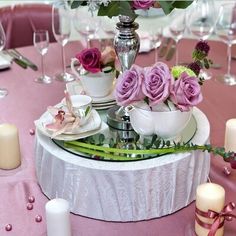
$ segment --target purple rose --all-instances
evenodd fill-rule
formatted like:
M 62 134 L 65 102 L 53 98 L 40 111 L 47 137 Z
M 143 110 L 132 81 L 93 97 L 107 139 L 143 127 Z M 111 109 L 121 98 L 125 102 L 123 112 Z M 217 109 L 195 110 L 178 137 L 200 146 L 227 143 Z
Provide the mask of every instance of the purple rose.
M 202 101 L 201 87 L 200 86 L 198 82 L 198 78 L 196 77 L 190 76 L 185 72 L 183 72 L 180 76 L 174 83 L 171 93 L 171 99 L 174 104 L 182 111 L 189 111 L 191 107 L 195 106 L 196 105 Z
M 130 69 L 126 71 L 118 77 L 117 86 L 116 84 L 115 93 L 116 100 L 119 105 L 128 105 L 134 102 L 144 99 L 144 94 L 142 93 L 141 86 L 143 78 L 143 69 L 137 65 L 133 65 Z
M 134 9 L 147 9 L 151 7 L 151 5 L 152 7 L 155 1 L 153 0 L 133 0 L 132 5 Z
M 81 51 L 81 52 L 76 55 L 76 57 L 79 61 L 85 70 L 86 70 L 92 73 L 96 73 L 100 71 L 101 71 L 100 65 L 101 53 L 98 49 L 99 48 L 91 48 L 89 49 L 85 49 Z
M 149 101 L 149 105 L 152 106 L 156 105 L 166 100 L 170 94 L 170 92 L 171 86 L 173 82 L 173 78 L 167 65 L 161 62 L 159 62 L 152 66 L 153 67 L 146 68 L 144 82 L 142 86 L 142 90 L 144 94 L 148 97 Z

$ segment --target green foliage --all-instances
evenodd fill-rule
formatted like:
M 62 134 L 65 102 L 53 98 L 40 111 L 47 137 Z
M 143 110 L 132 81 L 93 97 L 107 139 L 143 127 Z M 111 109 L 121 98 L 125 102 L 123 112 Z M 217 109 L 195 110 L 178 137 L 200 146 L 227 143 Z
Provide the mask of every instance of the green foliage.
M 157 158 L 162 155 L 175 153 L 188 152 L 196 150 L 206 151 L 215 155 L 218 155 L 224 158 L 227 162 L 234 154 L 233 152 L 226 152 L 224 148 L 220 147 L 213 147 L 209 144 L 203 145 L 198 145 L 191 143 L 178 143 L 167 141 L 161 139 L 155 135 L 148 139 L 144 139 L 142 143 L 142 148 L 140 148 L 140 144 L 138 140 L 136 144 L 132 144 L 133 149 L 123 149 L 117 148 L 117 141 L 112 138 L 107 141 L 102 133 L 97 135 L 91 136 L 79 141 L 70 141 L 64 142 L 65 147 L 69 148 L 75 151 L 81 152 L 85 154 L 89 154 L 91 158 L 106 160 L 117 161 L 121 161 L 142 160 L 152 158 Z
M 189 6 L 194 1 L 159 1 L 159 3 L 165 13 L 165 14 L 169 14 L 174 8 L 185 8 Z
M 100 5 L 98 13 L 99 16 L 107 16 L 110 18 L 114 17 L 112 16 L 124 15 L 131 16 L 129 17 L 135 18 L 136 16 L 133 10 L 132 9 L 129 1 L 111 1 L 107 6 L 103 5 L 104 4 Z
M 120 0 L 122 1 L 113 1 L 109 2 L 109 4 L 105 6 L 104 4 L 99 5 L 98 14 L 100 16 L 107 16 L 111 19 L 113 16 L 124 15 L 129 16 L 132 18 L 136 18 L 137 16 L 131 6 L 131 1 L 124 1 Z M 165 13 L 165 14 L 169 14 L 174 8 L 185 8 L 191 4 L 194 1 L 191 0 L 187 1 L 158 1 L 160 5 Z M 81 6 L 87 5 L 88 1 L 68 0 L 68 2 L 70 5 L 72 9 L 73 9 L 77 8 Z

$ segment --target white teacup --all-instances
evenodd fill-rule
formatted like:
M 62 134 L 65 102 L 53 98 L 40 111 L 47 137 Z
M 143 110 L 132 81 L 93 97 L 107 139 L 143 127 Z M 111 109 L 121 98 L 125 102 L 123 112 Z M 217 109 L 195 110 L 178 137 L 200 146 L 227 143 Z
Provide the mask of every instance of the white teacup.
M 89 73 L 83 73 L 83 74 L 78 72 L 75 67 L 75 63 L 78 63 L 78 59 L 72 57 L 71 62 L 71 68 L 73 72 L 81 82 L 84 90 L 87 95 L 94 97 L 104 97 L 110 94 L 113 88 L 113 85 L 115 77 L 115 73 L 114 71 L 106 73 L 105 72 Z
M 90 116 L 92 109 L 92 99 L 90 96 L 84 95 L 74 95 L 70 96 L 72 104 L 72 109 L 75 115 L 81 119 L 80 124 L 81 125 L 85 124 Z M 63 105 L 66 106 L 66 102 L 64 97 L 63 101 Z

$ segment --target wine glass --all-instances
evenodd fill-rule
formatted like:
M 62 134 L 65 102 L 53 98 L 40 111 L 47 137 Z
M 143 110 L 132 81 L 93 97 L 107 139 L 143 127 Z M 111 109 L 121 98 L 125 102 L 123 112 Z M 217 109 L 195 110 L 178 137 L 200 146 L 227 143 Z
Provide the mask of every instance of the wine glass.
M 71 31 L 71 23 L 70 16 L 68 10 L 68 8 L 65 1 L 59 1 L 61 2 L 57 2 L 53 5 L 52 12 L 52 28 L 54 36 L 57 41 L 61 46 L 62 50 L 62 60 L 63 72 L 58 74 L 56 74 L 55 78 L 60 81 L 69 82 L 74 80 L 75 79 L 73 75 L 67 72 L 66 73 L 65 56 L 65 52 L 64 48 L 67 43 L 68 43 Z
M 156 32 L 151 32 L 151 41 L 153 46 L 155 50 L 155 64 L 158 60 L 158 52 L 157 54 L 158 49 L 160 46 L 162 41 L 163 33 L 163 28 L 161 27 L 159 28 L 158 28 L 154 31 Z
M 192 34 L 193 35 L 202 40 L 207 40 L 214 30 L 216 22 L 216 11 L 215 7 L 214 0 L 198 0 L 189 8 L 188 15 L 188 24 L 187 26 L 189 30 Z M 211 73 L 204 71 L 206 70 L 201 70 L 200 75 L 200 77 L 203 77 L 204 79 L 208 79 L 212 78 Z
M 185 10 L 181 9 L 174 9 L 169 15 L 170 24 L 169 25 L 169 31 L 172 37 L 175 42 L 176 47 L 175 58 L 175 63 L 177 66 L 178 62 L 178 44 L 179 40 L 183 38 L 186 26 L 186 17 Z
M 44 55 L 47 53 L 49 45 L 49 35 L 47 30 L 36 30 L 33 34 L 33 40 L 34 46 L 41 55 L 41 63 L 42 75 L 35 80 L 37 82 L 41 83 L 45 83 L 47 84 L 52 82 L 52 80 L 49 76 L 45 75 L 44 64 Z
M 4 30 L 2 25 L 0 21 L 0 51 L 2 51 L 5 46 L 6 42 L 6 38 Z M 5 97 L 8 93 L 8 91 L 4 88 L 0 88 L 0 98 L 1 98 Z
M 228 45 L 227 56 L 228 63 L 227 72 L 225 75 L 222 75 L 217 79 L 227 85 L 236 85 L 236 76 L 231 74 L 231 48 L 233 44 L 236 44 L 236 6 L 235 2 L 231 2 L 233 3 L 224 4 L 220 7 L 220 11 L 218 19 L 216 25 L 215 32 L 220 39 L 225 43 Z
M 96 37 L 96 35 L 98 31 L 101 24 L 101 18 L 98 16 L 96 16 L 96 12 L 93 12 L 92 16 L 90 16 L 88 12 L 84 12 L 83 9 L 78 8 L 75 13 L 73 19 L 73 23 L 76 30 L 76 31 L 84 37 L 86 41 L 87 48 L 89 48 L 91 47 L 90 43 L 91 39 L 97 38 Z

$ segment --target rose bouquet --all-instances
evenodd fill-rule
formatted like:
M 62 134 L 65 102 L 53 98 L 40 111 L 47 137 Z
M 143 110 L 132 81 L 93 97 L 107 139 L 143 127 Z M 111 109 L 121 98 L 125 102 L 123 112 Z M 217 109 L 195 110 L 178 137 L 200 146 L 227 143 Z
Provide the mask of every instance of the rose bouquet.
M 80 70 L 81 74 L 94 73 L 102 72 L 106 73 L 110 73 L 111 72 L 116 71 L 115 65 L 116 55 L 115 50 L 111 47 L 106 47 L 104 51 L 100 52 L 101 51 L 97 48 L 93 48 L 85 49 L 75 55 L 76 59 L 79 61 L 80 65 Z
M 187 66 L 175 66 L 170 69 L 165 63 L 158 62 L 152 66 L 143 68 L 136 65 L 134 65 L 128 70 L 119 76 L 115 91 L 116 100 L 119 105 L 126 106 L 132 104 L 137 104 L 146 109 L 154 111 L 163 111 L 174 110 L 189 111 L 194 106 L 200 103 L 203 99 L 201 91 L 201 86 L 204 79 L 199 77 L 199 73 L 202 68 L 209 68 L 212 62 L 208 57 L 208 55 L 210 48 L 206 41 L 200 41 L 196 44 L 192 56 L 194 61 Z
M 168 66 L 162 62 L 158 62 L 150 67 L 146 67 L 142 68 L 136 65 L 134 65 L 128 70 L 123 73 L 118 79 L 115 92 L 116 98 L 118 104 L 124 106 L 137 103 L 141 103 L 142 107 L 146 108 L 153 111 L 165 111 L 178 109 L 182 111 L 188 111 L 192 107 L 196 105 L 202 101 L 201 89 L 198 78 L 192 70 L 186 67 L 180 66 L 174 66 L 171 71 Z
M 74 0 L 68 0 L 69 4 L 70 4 L 72 9 L 74 8 L 78 8 L 80 6 L 88 6 L 89 10 L 93 12 L 93 11 L 98 10 L 98 15 L 101 16 L 107 16 L 111 18 L 111 17 L 121 15 L 125 15 L 134 18 L 136 17 L 135 10 L 143 9 L 145 10 L 151 7 L 162 8 L 165 13 L 167 14 L 171 12 L 174 8 L 185 8 L 190 5 L 193 1 L 192 0 L 186 1 L 164 1 L 146 0 L 142 0 L 122 1 L 100 0 L 90 0 L 86 1 L 80 0 L 82 1 Z

